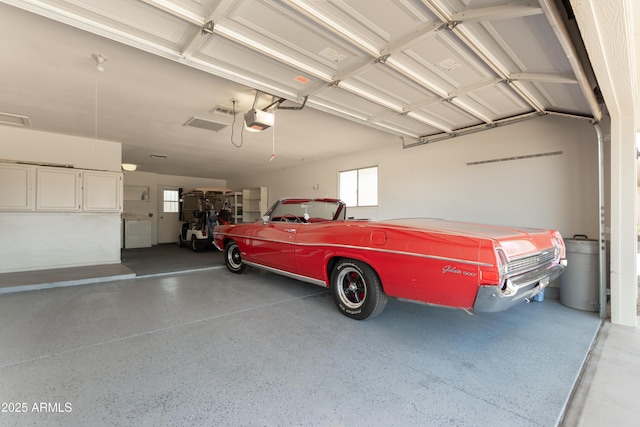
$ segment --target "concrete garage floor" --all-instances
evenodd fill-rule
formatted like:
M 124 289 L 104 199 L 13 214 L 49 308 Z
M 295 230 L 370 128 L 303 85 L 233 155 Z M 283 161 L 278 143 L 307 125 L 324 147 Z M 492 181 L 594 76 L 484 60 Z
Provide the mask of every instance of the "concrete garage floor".
M 0 412 L 0 425 L 296 425 L 553 426 L 558 423 L 601 323 L 596 314 L 567 308 L 555 300 L 519 305 L 504 313 L 471 316 L 460 311 L 418 305 L 391 300 L 381 316 L 365 322 L 353 321 L 339 314 L 325 289 L 254 269 L 241 276 L 230 273 L 220 264 L 211 268 L 184 273 L 165 273 L 102 283 L 0 295 L 0 403 L 26 403 L 27 413 Z M 573 425 L 604 425 L 585 422 L 581 408 Z M 214 252 L 194 254 L 183 248 L 184 253 L 222 258 Z

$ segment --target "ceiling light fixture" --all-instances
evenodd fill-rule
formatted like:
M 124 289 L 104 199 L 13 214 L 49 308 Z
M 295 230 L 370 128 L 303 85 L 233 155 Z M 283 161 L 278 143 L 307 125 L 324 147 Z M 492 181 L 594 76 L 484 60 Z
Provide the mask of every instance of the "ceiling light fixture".
M 131 172 L 136 170 L 137 169 L 137 165 L 136 164 L 126 163 L 122 163 L 121 168 L 125 171 Z
M 104 63 L 109 59 L 107 58 L 101 54 L 95 53 L 93 53 L 92 56 L 95 59 L 96 63 L 96 69 L 99 73 L 104 71 Z

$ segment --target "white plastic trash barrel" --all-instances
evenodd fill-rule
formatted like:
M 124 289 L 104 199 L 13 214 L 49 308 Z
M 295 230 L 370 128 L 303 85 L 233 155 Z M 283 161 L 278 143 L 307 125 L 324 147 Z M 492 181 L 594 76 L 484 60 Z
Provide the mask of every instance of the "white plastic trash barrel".
M 559 279 L 560 295 L 560 301 L 564 306 L 586 311 L 599 311 L 599 264 L 598 241 L 590 239 L 583 235 L 577 235 L 572 239 L 565 239 L 567 261 L 568 263 L 567 267 L 561 275 Z

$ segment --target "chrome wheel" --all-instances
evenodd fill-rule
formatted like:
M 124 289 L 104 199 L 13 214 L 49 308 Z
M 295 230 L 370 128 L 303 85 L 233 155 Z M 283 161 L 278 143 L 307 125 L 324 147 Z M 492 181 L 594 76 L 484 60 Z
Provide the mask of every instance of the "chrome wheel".
M 241 255 L 240 250 L 236 242 L 230 240 L 225 246 L 225 264 L 229 270 L 235 273 L 240 273 L 244 272 L 246 268 L 246 264 L 243 263 Z
M 358 270 L 352 267 L 348 267 L 340 271 L 337 278 L 337 292 L 341 302 L 350 309 L 356 309 L 361 307 L 366 300 L 367 292 L 367 288 L 365 280 Z
M 345 315 L 353 319 L 362 320 L 374 317 L 384 310 L 387 302 L 387 297 L 383 291 L 381 281 L 374 269 L 365 263 L 355 260 L 341 259 L 336 262 L 331 275 L 331 288 L 334 301 L 340 311 Z

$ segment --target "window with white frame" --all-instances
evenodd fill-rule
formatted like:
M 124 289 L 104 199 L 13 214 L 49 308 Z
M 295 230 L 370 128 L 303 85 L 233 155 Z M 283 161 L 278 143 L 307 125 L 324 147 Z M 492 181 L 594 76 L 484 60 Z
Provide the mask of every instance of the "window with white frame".
M 378 202 L 378 166 L 339 172 L 339 196 L 349 207 L 372 206 L 377 206 Z
M 163 213 L 172 213 L 179 212 L 179 192 L 176 190 L 163 190 Z

